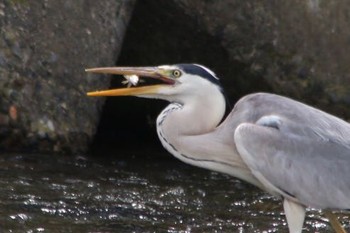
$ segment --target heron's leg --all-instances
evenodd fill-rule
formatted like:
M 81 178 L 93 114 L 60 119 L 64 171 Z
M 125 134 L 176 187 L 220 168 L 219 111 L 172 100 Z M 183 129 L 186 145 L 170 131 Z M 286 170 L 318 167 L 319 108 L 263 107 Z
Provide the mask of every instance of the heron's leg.
M 324 214 L 329 220 L 332 227 L 336 233 L 347 233 L 340 223 L 336 217 L 332 212 L 333 211 L 327 210 L 323 210 Z
M 284 209 L 288 225 L 289 231 L 291 233 L 301 233 L 302 231 L 304 221 L 305 217 L 305 207 L 299 204 L 285 198 L 283 204 Z

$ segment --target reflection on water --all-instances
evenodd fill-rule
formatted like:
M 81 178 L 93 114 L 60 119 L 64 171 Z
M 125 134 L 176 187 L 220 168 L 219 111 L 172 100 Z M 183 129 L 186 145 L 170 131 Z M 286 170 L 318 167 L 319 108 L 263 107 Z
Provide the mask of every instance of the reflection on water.
M 139 155 L 135 158 L 101 160 L 83 157 L 75 158 L 46 155 L 0 155 L 0 230 L 8 232 L 265 232 L 288 232 L 280 202 L 255 188 L 230 177 L 185 165 L 172 159 L 165 155 L 155 158 L 143 158 Z M 329 232 L 330 228 L 319 212 L 314 211 L 309 214 L 306 224 L 306 232 Z M 348 222 L 348 217 L 344 215 L 341 219 Z

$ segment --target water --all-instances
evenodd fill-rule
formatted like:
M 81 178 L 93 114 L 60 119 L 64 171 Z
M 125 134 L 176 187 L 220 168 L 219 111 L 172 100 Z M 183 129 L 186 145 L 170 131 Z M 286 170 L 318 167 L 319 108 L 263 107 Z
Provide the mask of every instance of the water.
M 280 201 L 249 185 L 224 175 L 192 167 L 172 159 L 166 154 L 149 158 L 142 156 L 132 156 L 121 159 L 100 159 L 84 157 L 66 157 L 50 155 L 10 155 L 0 155 L 0 232 L 185 232 L 288 232 Z M 305 232 L 331 232 L 327 222 L 318 211 L 312 211 L 308 213 Z M 349 218 L 344 214 L 340 219 L 349 224 Z

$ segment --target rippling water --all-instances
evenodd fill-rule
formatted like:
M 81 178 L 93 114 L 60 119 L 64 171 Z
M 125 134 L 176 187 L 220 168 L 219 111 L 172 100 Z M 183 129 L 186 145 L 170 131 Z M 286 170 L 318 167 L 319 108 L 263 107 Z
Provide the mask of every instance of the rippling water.
M 280 201 L 251 186 L 230 177 L 212 172 L 192 167 L 171 159 L 166 155 L 150 158 L 144 158 L 140 156 L 121 159 L 101 159 L 81 157 L 67 157 L 48 155 L 0 155 L 0 232 L 265 232 L 287 232 L 286 225 Z M 306 232 L 329 232 L 330 230 L 326 220 L 316 211 L 310 211 L 306 223 Z M 348 216 L 344 215 L 340 217 L 344 222 L 349 222 Z

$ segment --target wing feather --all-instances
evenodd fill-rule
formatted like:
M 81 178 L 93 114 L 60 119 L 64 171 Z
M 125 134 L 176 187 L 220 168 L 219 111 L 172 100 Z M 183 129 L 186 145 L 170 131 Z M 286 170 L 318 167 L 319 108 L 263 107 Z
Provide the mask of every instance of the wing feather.
M 324 140 L 327 139 L 332 139 L 332 133 L 323 132 L 315 134 L 315 131 L 309 128 L 301 128 L 297 129 L 295 122 L 290 122 L 282 116 L 278 118 L 279 124 L 279 128 L 251 123 L 241 123 L 235 130 L 234 138 L 237 149 L 240 155 L 257 179 L 265 185 L 268 191 L 273 192 L 277 192 L 281 195 L 294 198 L 304 205 L 316 208 L 323 208 L 346 209 L 350 208 L 350 151 L 347 145 L 338 142 L 342 140 Z M 322 137 L 317 136 L 321 133 Z

